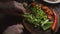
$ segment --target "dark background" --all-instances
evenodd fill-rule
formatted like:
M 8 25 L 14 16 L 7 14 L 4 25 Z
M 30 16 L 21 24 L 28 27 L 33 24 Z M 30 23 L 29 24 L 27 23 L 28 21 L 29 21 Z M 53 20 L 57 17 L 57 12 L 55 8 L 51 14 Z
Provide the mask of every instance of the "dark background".
M 14 16 L 6 15 L 1 19 L 0 20 L 0 34 L 2 34 L 5 29 L 9 26 L 16 24 L 20 24 L 21 22 L 21 16 Z M 43 2 L 41 3 L 48 6 L 51 8 L 55 9 L 56 13 L 57 11 L 58 16 L 60 17 L 60 13 L 59 8 L 60 10 L 60 5 L 58 4 L 50 4 Z M 25 28 L 23 34 L 30 34 Z M 28 2 L 30 1 L 22 0 L 15 0 L 18 2 L 24 2 L 24 1 Z M 55 34 L 60 34 L 60 26 L 58 30 Z M 60 19 L 59 17 L 59 19 L 60 21 Z

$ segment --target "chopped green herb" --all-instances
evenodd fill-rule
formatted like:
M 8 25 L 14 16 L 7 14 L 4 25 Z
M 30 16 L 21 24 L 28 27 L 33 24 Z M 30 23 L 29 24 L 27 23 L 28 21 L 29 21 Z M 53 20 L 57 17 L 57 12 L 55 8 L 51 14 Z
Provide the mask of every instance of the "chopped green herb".
M 38 7 L 38 5 L 33 6 L 35 7 L 31 7 L 31 14 L 29 13 L 24 14 L 25 19 L 28 21 L 30 22 L 28 23 L 34 24 L 34 27 L 38 27 L 41 26 L 43 30 L 47 30 L 47 29 L 51 28 L 52 24 L 52 22 L 50 22 L 48 18 L 47 17 L 47 16 L 42 9 Z

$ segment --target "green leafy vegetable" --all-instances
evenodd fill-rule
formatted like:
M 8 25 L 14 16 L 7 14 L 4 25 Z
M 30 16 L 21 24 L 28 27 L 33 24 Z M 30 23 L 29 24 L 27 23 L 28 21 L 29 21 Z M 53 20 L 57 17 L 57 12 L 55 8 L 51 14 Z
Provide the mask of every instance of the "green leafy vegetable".
M 38 5 L 33 6 L 35 7 L 31 7 L 31 13 L 25 13 L 24 16 L 27 21 L 29 21 L 29 23 L 34 24 L 34 27 L 40 27 L 41 26 L 43 30 L 47 30 L 47 29 L 51 28 L 52 24 L 53 23 L 48 20 L 50 19 L 47 19 L 47 16 L 42 9 L 38 7 Z
M 30 0 L 31 2 L 35 2 L 35 0 Z
M 47 29 L 51 28 L 52 24 L 52 22 L 46 22 L 45 24 L 41 25 L 43 29 L 43 30 L 47 30 Z
M 28 5 L 28 3 L 27 2 L 23 2 L 23 4 L 26 8 Z

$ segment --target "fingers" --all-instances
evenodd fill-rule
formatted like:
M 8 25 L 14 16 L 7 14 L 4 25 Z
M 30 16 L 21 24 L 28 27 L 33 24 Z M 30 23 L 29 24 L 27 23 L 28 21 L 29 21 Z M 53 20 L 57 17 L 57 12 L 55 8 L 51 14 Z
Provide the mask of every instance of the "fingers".
M 18 26 L 21 30 L 22 29 L 24 28 L 22 24 L 17 24 L 17 28 Z
M 24 29 L 23 25 L 19 24 L 15 25 L 13 25 L 8 27 L 3 33 L 4 34 L 19 34 L 20 33 L 21 34 L 23 31 L 23 27 Z
M 22 33 L 23 32 L 23 28 L 24 28 L 22 24 L 17 24 L 17 26 L 16 26 L 19 33 Z
M 26 11 L 26 10 L 23 5 L 22 3 L 17 3 L 19 2 L 14 1 L 14 5 L 17 10 L 22 10 L 22 12 Z
M 0 6 L 1 9 L 4 9 L 2 10 L 5 14 L 8 14 L 8 15 L 13 15 L 13 16 L 20 16 L 25 13 L 26 10 L 24 7 L 23 4 L 15 1 L 4 2 L 4 3 L 2 2 L 0 3 L 1 6 Z M 4 10 L 4 11 L 3 10 Z

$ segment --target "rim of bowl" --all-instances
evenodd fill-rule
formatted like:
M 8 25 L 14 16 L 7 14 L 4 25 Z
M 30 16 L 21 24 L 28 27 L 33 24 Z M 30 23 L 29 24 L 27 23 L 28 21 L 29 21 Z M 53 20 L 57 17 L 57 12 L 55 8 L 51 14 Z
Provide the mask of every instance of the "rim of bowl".
M 53 4 L 60 3 L 60 0 L 53 2 L 54 1 L 43 0 L 45 2 Z

